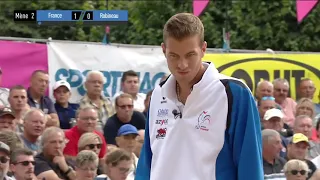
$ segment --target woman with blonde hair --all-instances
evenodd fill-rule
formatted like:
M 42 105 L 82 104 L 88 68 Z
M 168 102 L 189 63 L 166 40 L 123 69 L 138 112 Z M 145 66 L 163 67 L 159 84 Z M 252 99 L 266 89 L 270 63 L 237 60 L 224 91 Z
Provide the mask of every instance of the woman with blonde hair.
M 285 165 L 283 170 L 284 170 L 285 175 L 287 179 L 288 180 L 306 180 L 308 176 L 309 170 L 308 165 L 303 161 L 295 159 L 288 161 Z
M 107 154 L 105 158 L 105 170 L 106 174 L 98 176 L 96 179 L 100 180 L 134 180 L 132 179 L 128 179 L 128 175 L 133 171 L 132 166 L 133 161 L 130 153 L 124 150 L 119 148 L 120 149 L 115 149 Z
M 92 151 L 88 150 L 84 150 L 80 152 L 79 152 L 76 158 L 76 164 L 75 168 L 76 172 L 76 179 L 79 180 L 94 180 L 97 174 L 97 170 L 99 162 L 99 159 L 97 154 Z
M 307 98 L 301 98 L 298 102 L 296 108 L 296 117 L 300 115 L 306 115 L 310 117 L 310 118 L 314 118 L 315 114 L 314 104 L 311 99 Z M 316 123 L 315 121 L 314 125 L 314 127 Z

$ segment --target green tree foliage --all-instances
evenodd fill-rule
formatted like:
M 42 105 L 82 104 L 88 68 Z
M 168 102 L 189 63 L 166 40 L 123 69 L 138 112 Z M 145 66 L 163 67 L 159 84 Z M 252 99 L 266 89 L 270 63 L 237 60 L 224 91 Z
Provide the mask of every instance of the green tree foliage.
M 320 3 L 301 24 L 297 24 L 295 2 L 286 0 L 274 1 L 263 0 L 257 1 L 250 0 L 246 1 L 236 1 L 226 0 L 224 1 L 210 1 L 209 5 L 200 17 L 205 26 L 205 38 L 208 42 L 208 46 L 214 48 L 221 48 L 223 43 L 222 34 L 222 29 L 225 28 L 231 33 L 231 47 L 235 49 L 262 49 L 271 48 L 275 50 L 298 51 L 320 51 Z M 50 37 L 61 40 L 73 40 L 101 42 L 105 31 L 105 27 L 99 26 L 83 27 L 82 25 L 70 26 L 53 26 L 45 27 L 27 24 L 13 22 L 13 11 L 20 9 L 78 9 L 89 10 L 96 9 L 129 10 L 129 21 L 127 25 L 119 25 L 111 26 L 110 41 L 114 43 L 134 44 L 155 45 L 159 45 L 162 41 L 162 28 L 166 21 L 174 14 L 180 12 L 192 12 L 192 0 L 186 0 L 138 1 L 127 1 L 105 0 L 90 0 L 57 1 L 52 0 L 44 1 L 29 1 L 0 1 L 0 36 L 7 36 L 37 38 L 46 38 Z

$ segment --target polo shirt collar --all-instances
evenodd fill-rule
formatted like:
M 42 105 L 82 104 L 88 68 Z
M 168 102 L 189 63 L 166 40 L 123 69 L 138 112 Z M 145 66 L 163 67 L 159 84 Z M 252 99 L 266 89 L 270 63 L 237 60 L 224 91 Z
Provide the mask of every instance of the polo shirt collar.
M 43 100 L 43 97 L 45 96 L 41 96 L 41 102 L 36 102 L 32 97 L 30 91 L 31 91 L 30 88 L 30 86 L 27 90 L 27 94 L 28 98 L 29 99 L 34 103 L 36 103 L 41 104 Z

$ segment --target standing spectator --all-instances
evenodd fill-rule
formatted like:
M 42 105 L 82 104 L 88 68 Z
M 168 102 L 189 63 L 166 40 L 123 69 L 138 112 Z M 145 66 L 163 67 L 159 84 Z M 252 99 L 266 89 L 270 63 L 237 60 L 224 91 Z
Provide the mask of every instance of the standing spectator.
M 143 112 L 143 113 L 146 119 L 147 117 L 147 116 L 149 108 L 150 101 L 153 90 L 152 90 L 148 92 L 144 101 L 145 107 L 144 111 Z
M 101 138 L 102 142 L 101 150 L 99 154 L 99 159 L 103 158 L 106 153 L 107 149 L 107 144 L 105 140 L 103 134 L 96 130 L 95 129 L 99 117 L 97 111 L 95 107 L 88 105 L 90 106 L 82 106 L 78 109 L 76 114 L 77 122 L 76 126 L 66 131 L 65 130 L 65 135 L 68 140 L 69 140 L 64 151 L 64 155 L 68 158 L 72 159 L 74 161 L 78 153 L 78 148 L 79 140 L 82 134 L 86 133 L 91 132 L 96 134 Z
M 0 131 L 5 130 L 15 131 L 16 129 L 16 125 L 15 116 L 11 109 L 12 108 L 7 107 L 3 107 L 5 108 L 0 109 Z
M 82 98 L 80 102 L 80 106 L 87 106 L 89 105 L 93 107 L 97 110 L 99 117 L 97 120 L 98 122 L 96 123 L 98 131 L 103 132 L 103 128 L 106 123 L 106 120 L 113 115 L 114 115 L 115 111 L 112 102 L 109 98 L 103 96 L 102 94 L 105 81 L 104 75 L 99 71 L 92 71 L 88 72 L 86 80 L 84 84 L 87 91 L 83 98 Z
M 292 99 L 288 97 L 289 89 L 289 82 L 285 79 L 278 78 L 273 81 L 274 89 L 274 95 L 276 103 L 277 103 L 281 106 L 282 110 L 284 113 L 284 123 L 285 123 L 292 127 L 294 122 L 296 110 L 296 102 Z
M 62 129 L 55 127 L 48 127 L 44 132 L 41 140 L 42 152 L 35 157 L 35 174 L 39 180 L 40 179 L 58 180 L 62 179 L 75 180 L 76 178 L 75 172 L 72 167 L 70 163 L 66 161 L 65 157 L 63 156 L 62 152 L 65 147 L 66 140 Z
M 23 130 L 23 114 L 29 109 L 30 109 L 29 105 L 27 103 L 27 93 L 26 89 L 22 86 L 20 85 L 16 85 L 18 86 L 15 86 L 10 89 L 8 101 L 9 101 L 11 109 L 12 109 L 15 115 L 15 119 L 17 126 L 17 130 L 18 132 L 22 132 Z
M 55 108 L 57 112 L 60 122 L 60 128 L 63 129 L 70 129 L 72 124 L 72 119 L 75 119 L 76 110 L 79 108 L 79 104 L 71 103 L 70 104 L 69 100 L 71 96 L 71 89 L 70 85 L 67 81 L 63 80 L 61 80 L 56 82 L 53 88 L 53 93 L 55 100 L 56 98 Z
M 7 174 L 9 170 L 10 153 L 10 149 L 8 145 L 2 142 L 0 142 L 0 163 L 1 161 L 0 166 L 0 179 L 3 180 L 13 180 L 13 179 L 7 176 Z
M 24 117 L 24 131 L 19 136 L 23 143 L 25 147 L 26 148 L 32 151 L 36 154 L 37 153 L 39 153 L 40 149 L 40 138 L 45 128 L 45 122 L 46 124 L 45 115 L 40 109 L 32 108 L 28 111 L 27 111 Z
M 134 126 L 138 129 L 144 129 L 146 120 L 143 114 L 137 111 L 133 111 L 133 99 L 131 95 L 126 93 L 123 93 L 118 96 L 115 101 L 116 110 L 116 114 L 109 118 L 104 128 L 104 134 L 106 141 L 110 144 L 116 144 L 115 139 L 115 138 L 120 127 L 125 124 L 130 124 Z
M 264 174 L 269 174 L 280 173 L 284 166 L 286 162 L 287 161 L 278 155 L 281 151 L 283 147 L 282 146 L 282 141 L 278 132 L 272 129 L 266 129 L 262 131 L 263 149 L 263 160 Z
M 2 72 L 3 74 L 1 67 L 0 68 L 0 108 L 7 107 L 9 106 L 8 99 L 9 94 L 9 90 L 7 88 L 3 88 L 1 87 L 2 83 L 1 85 L 2 79 Z
M 125 93 L 130 94 L 132 97 L 134 101 L 134 110 L 141 112 L 143 112 L 145 109 L 144 101 L 146 97 L 147 96 L 143 93 L 139 93 L 140 83 L 139 77 L 137 73 L 132 70 L 130 70 L 125 72 L 124 72 L 121 79 L 121 87 L 122 91 L 114 95 L 114 101 L 120 94 Z
M 272 97 L 273 95 L 273 84 L 270 82 L 266 80 L 264 80 L 262 81 L 257 84 L 256 93 L 256 98 L 258 102 L 263 98 L 261 97 Z
M 97 155 L 94 152 L 86 150 L 84 150 L 78 153 L 76 160 L 76 180 L 94 180 L 97 174 L 97 169 L 99 161 L 99 159 Z
M 27 90 L 28 102 L 28 103 L 30 107 L 34 107 L 40 109 L 46 114 L 47 114 L 47 126 L 59 126 L 59 120 L 53 103 L 49 97 L 45 95 L 45 93 L 48 87 L 49 77 L 48 73 L 42 70 L 37 70 L 32 73 L 30 85 L 29 89 Z
M 36 180 L 36 175 L 35 177 L 34 171 L 35 161 L 33 156 L 33 152 L 27 149 L 26 149 L 20 148 L 22 149 L 18 149 L 12 152 L 11 157 L 11 170 L 15 179 L 16 180 Z

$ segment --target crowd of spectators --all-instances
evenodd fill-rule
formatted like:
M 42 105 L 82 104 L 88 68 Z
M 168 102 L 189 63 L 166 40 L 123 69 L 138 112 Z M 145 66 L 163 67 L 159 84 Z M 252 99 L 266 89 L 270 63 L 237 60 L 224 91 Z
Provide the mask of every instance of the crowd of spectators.
M 144 132 L 152 90 L 146 94 L 139 93 L 140 85 L 139 75 L 131 70 L 124 72 L 121 81 L 121 90 L 112 98 L 103 96 L 104 75 L 98 71 L 91 71 L 87 74 L 84 84 L 86 92 L 78 104 L 69 102 L 72 95 L 70 84 L 64 80 L 57 81 L 53 87 L 53 100 L 46 96 L 49 80 L 49 76 L 47 72 L 38 69 L 31 74 L 30 85 L 27 89 L 19 84 L 8 89 L 0 87 L 0 179 L 33 180 L 39 179 L 56 180 L 64 179 L 69 180 L 104 180 L 133 180 L 136 170 L 141 148 L 144 141 Z M 293 179 L 297 177 L 305 177 L 305 179 L 320 179 L 320 114 L 320 103 L 313 103 L 312 100 L 315 95 L 316 87 L 310 79 L 303 79 L 297 89 L 298 95 L 297 102 L 289 97 L 289 84 L 287 80 L 279 78 L 271 82 L 264 80 L 258 83 L 255 96 L 260 119 L 263 144 L 262 154 L 265 179 Z M 165 76 L 161 81 L 166 80 Z

